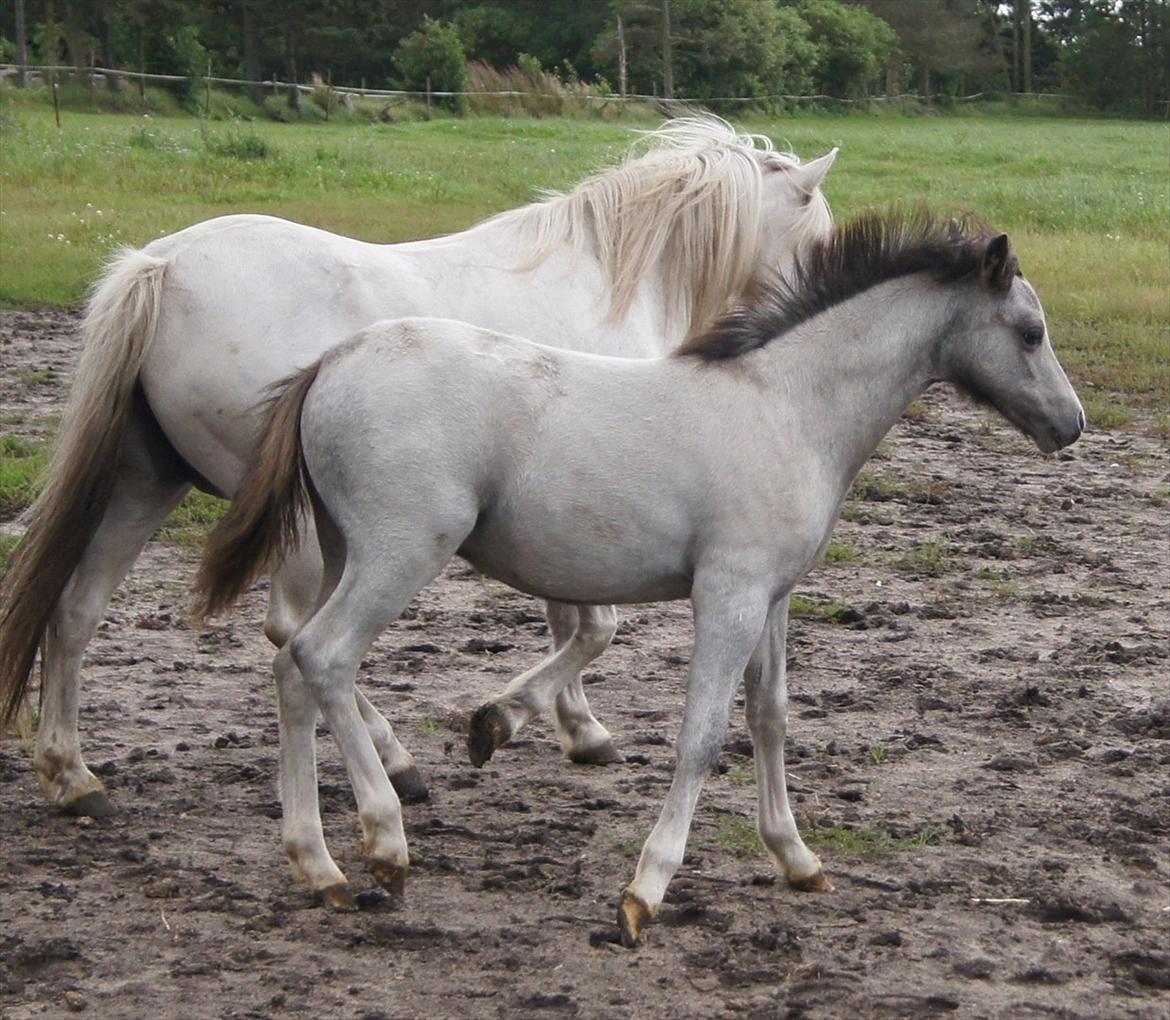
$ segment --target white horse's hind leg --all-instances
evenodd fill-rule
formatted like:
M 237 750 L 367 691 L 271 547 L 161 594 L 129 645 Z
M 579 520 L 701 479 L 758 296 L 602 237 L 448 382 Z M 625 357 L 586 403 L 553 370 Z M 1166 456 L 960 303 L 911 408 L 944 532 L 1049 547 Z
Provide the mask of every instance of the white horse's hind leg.
M 634 946 L 643 928 L 656 914 L 670 880 L 682 861 L 694 811 L 703 782 L 718 758 L 727 727 L 733 694 L 763 631 L 768 597 L 760 592 L 753 599 L 716 584 L 700 591 L 697 583 L 694 597 L 696 644 L 689 671 L 685 711 L 676 749 L 675 773 L 659 818 L 643 848 L 634 878 L 622 895 L 617 916 L 623 945 Z
M 139 417 L 130 419 L 124 443 L 123 458 L 105 514 L 53 611 L 45 637 L 40 716 L 33 764 L 39 783 L 50 801 L 73 814 L 101 817 L 114 812 L 99 779 L 84 765 L 78 732 L 80 670 L 83 653 L 101 621 L 110 598 L 149 539 L 190 487 L 173 458 L 150 434 L 152 426 Z
M 269 606 L 265 622 L 265 634 L 276 647 L 281 648 L 310 616 L 319 596 L 321 585 L 321 557 L 315 529 L 308 528 L 298 549 L 288 557 L 272 575 Z M 428 789 L 411 756 L 396 738 L 389 723 L 358 689 L 354 689 L 358 708 L 395 790 L 404 802 L 413 803 L 428 800 Z
M 505 744 L 530 720 L 556 705 L 558 730 L 567 756 L 580 763 L 604 764 L 620 760 L 609 734 L 591 714 L 581 686 L 580 671 L 608 645 L 616 625 L 616 614 L 612 607 L 575 607 L 551 601 L 548 605 L 548 617 L 554 640 L 554 650 L 545 660 L 512 681 L 499 698 L 480 707 L 472 716 L 467 743 L 471 761 L 478 768 L 488 761 L 496 749 Z
M 827 891 L 832 888 L 823 871 L 821 862 L 807 847 L 801 838 L 787 798 L 784 762 L 784 745 L 787 724 L 786 639 L 788 602 L 786 598 L 772 608 L 765 632 L 745 674 L 746 714 L 754 745 L 759 804 L 758 825 L 760 835 L 782 874 L 792 887 L 805 891 Z

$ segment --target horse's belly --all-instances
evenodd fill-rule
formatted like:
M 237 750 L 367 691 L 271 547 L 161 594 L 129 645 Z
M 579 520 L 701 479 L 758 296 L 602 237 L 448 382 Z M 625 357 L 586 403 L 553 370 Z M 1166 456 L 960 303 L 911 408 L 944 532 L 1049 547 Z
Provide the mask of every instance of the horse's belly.
M 674 600 L 690 597 L 692 578 L 680 546 L 663 546 L 649 539 L 642 541 L 629 534 L 608 538 L 589 534 L 578 522 L 569 522 L 555 532 L 519 523 L 510 526 L 488 525 L 476 529 L 459 550 L 459 555 L 483 573 L 529 594 L 562 602 L 590 604 L 623 604 Z

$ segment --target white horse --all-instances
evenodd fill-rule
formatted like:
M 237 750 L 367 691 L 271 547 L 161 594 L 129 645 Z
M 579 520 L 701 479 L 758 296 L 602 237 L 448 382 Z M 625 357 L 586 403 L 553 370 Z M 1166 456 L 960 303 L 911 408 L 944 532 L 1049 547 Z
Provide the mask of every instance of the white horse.
M 494 330 L 550 337 L 568 348 L 629 357 L 660 354 L 700 329 L 731 304 L 755 272 L 829 229 L 831 219 L 819 188 L 837 150 L 807 164 L 715 118 L 678 119 L 649 135 L 649 151 L 544 201 L 506 213 L 459 234 L 408 244 L 374 245 L 264 216 L 231 216 L 207 221 L 116 257 L 93 296 L 83 328 L 85 345 L 52 467 L 0 592 L 0 722 L 10 719 L 27 686 L 38 648 L 42 648 L 41 714 L 33 767 L 49 800 L 74 814 L 103 815 L 112 809 L 99 781 L 83 762 L 77 727 L 81 657 L 112 594 L 150 537 L 193 484 L 223 496 L 233 494 L 255 445 L 258 405 L 270 384 L 311 363 L 352 332 L 381 318 L 426 314 L 459 318 Z M 617 623 L 612 607 L 548 605 L 554 655 L 527 675 L 539 683 L 551 667 L 560 681 L 553 705 L 559 736 L 571 760 L 598 763 L 619 759 L 606 729 L 590 714 L 579 671 L 607 646 Z M 265 633 L 279 647 L 311 611 L 320 583 L 320 560 L 311 527 L 304 547 L 273 575 Z M 425 798 L 426 786 L 385 719 L 359 694 L 359 707 L 391 779 L 405 799 Z M 281 725 L 299 708 L 281 703 Z
M 809 891 L 829 888 L 820 862 L 801 840 L 786 797 L 783 752 L 786 723 L 785 636 L 789 594 L 822 554 L 856 472 L 908 404 L 934 381 L 946 380 L 993 406 L 1047 452 L 1074 442 L 1084 427 L 1083 410 L 1048 342 L 1044 315 L 1033 289 L 1020 275 L 1006 236 L 927 217 L 871 215 L 839 229 L 800 264 L 791 284 L 759 285 L 747 305 L 664 359 L 625 360 L 561 351 L 454 321 L 415 318 L 372 325 L 291 380 L 264 427 L 258 460 L 238 488 L 233 508 L 213 535 L 197 584 L 204 613 L 227 607 L 262 569 L 294 546 L 302 516 L 311 501 L 326 569 L 318 608 L 278 654 L 278 681 L 288 683 L 294 662 L 316 702 L 284 736 L 284 844 L 295 874 L 328 903 L 349 903 L 349 886 L 325 846 L 316 806 L 312 724 L 319 705 L 341 750 L 353 786 L 369 865 L 380 883 L 400 892 L 409 863 L 400 807 L 354 701 L 354 673 L 370 644 L 456 553 L 493 578 L 547 599 L 597 604 L 691 598 L 696 628 L 674 780 L 618 910 L 622 939 L 632 945 L 658 908 L 683 851 L 701 784 L 719 753 L 738 680 L 745 677 L 747 717 L 756 750 L 760 835 L 789 884 Z M 537 684 L 514 685 L 497 704 L 549 697 Z

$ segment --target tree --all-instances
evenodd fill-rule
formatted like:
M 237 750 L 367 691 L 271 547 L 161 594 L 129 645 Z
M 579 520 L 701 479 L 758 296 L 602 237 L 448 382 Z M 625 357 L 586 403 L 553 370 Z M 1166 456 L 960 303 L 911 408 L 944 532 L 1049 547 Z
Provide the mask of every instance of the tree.
M 886 90 L 888 95 L 901 90 L 904 84 L 904 74 L 908 69 L 924 99 L 947 85 L 961 92 L 972 79 L 995 79 L 999 65 L 994 54 L 995 39 L 976 0 L 935 0 L 931 16 L 923 18 L 921 7 L 907 5 L 903 0 L 864 0 L 864 7 L 893 27 L 899 44 L 886 65 Z
M 898 39 L 892 28 L 879 17 L 860 7 L 846 5 L 835 0 L 802 0 L 795 8 L 811 29 L 811 36 L 819 48 L 818 59 L 814 73 L 816 90 L 838 98 L 859 98 L 869 94 L 898 45 Z
M 15 0 L 14 9 L 16 54 L 18 65 L 17 84 L 19 88 L 27 87 L 28 77 L 27 67 L 28 59 L 26 22 L 25 17 L 25 0 Z

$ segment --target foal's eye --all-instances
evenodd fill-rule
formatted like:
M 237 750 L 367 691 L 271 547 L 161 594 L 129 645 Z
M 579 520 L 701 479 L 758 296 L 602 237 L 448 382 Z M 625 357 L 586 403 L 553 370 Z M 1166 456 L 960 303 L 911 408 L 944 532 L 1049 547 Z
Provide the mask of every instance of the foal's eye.
M 1043 327 L 1036 326 L 1026 328 L 1021 331 L 1021 337 L 1025 345 L 1029 347 L 1035 347 L 1042 343 L 1044 336 L 1044 331 Z

